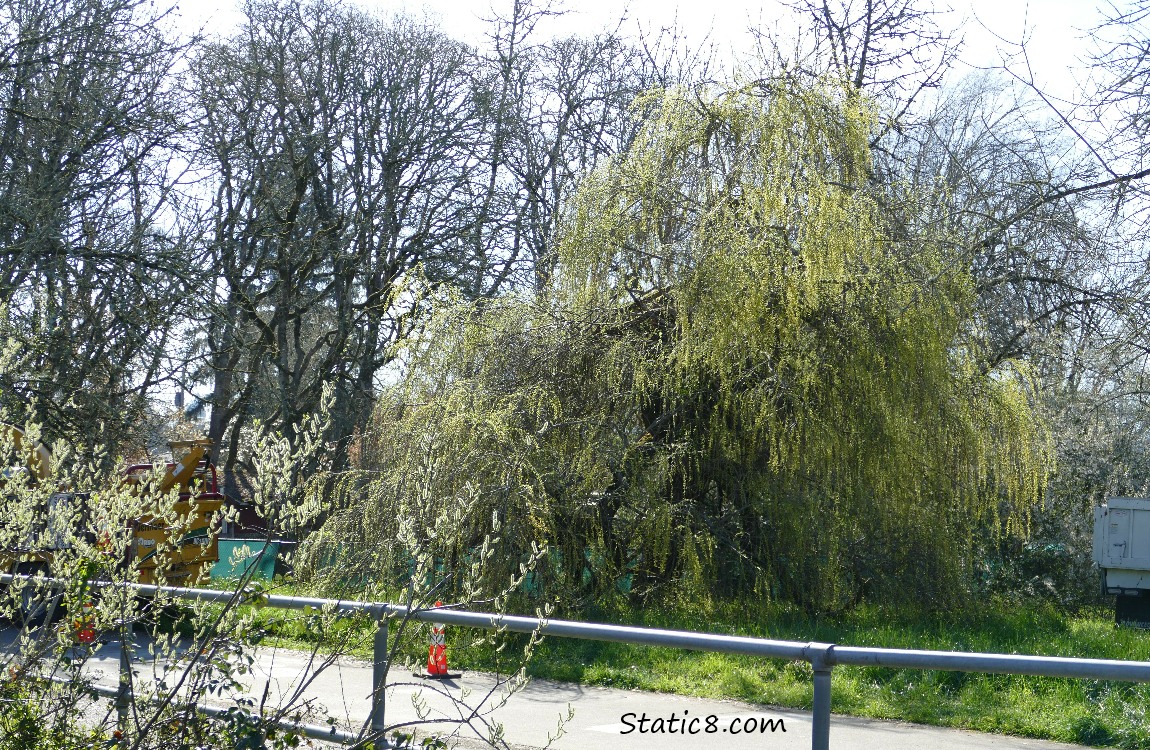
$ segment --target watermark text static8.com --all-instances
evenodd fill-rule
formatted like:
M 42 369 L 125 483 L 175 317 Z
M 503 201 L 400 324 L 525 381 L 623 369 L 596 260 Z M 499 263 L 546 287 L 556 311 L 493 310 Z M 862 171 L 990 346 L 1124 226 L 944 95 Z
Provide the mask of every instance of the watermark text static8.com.
M 645 712 L 639 714 L 632 712 L 623 714 L 620 718 L 622 727 L 618 733 L 625 735 L 633 733 L 644 734 L 676 734 L 687 735 L 724 733 L 735 734 L 759 734 L 779 732 L 786 732 L 784 719 L 757 715 L 720 717 L 714 714 L 691 716 L 689 710 L 684 710 L 681 716 L 673 711 L 669 717 L 659 716 L 650 716 Z

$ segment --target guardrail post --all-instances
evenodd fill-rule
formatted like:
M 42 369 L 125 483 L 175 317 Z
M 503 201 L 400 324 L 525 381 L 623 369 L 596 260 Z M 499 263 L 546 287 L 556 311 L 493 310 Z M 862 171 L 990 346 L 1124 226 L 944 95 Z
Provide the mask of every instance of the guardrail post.
M 115 707 L 117 715 L 117 728 L 120 734 L 120 741 L 126 746 L 128 739 L 132 676 L 130 651 L 133 641 L 133 628 L 131 620 L 124 620 L 119 623 L 120 649 L 119 687 L 115 700 Z
M 388 661 L 389 656 L 388 641 L 388 619 L 386 615 L 380 615 L 376 622 L 376 630 L 373 643 L 373 665 L 372 704 L 370 724 L 372 734 L 382 733 L 386 729 L 385 716 L 386 679 L 389 666 Z
M 816 643 L 812 642 L 806 648 L 806 658 L 811 662 L 813 670 L 812 745 L 812 750 L 829 750 L 830 709 L 831 705 L 831 672 L 834 662 L 833 644 Z

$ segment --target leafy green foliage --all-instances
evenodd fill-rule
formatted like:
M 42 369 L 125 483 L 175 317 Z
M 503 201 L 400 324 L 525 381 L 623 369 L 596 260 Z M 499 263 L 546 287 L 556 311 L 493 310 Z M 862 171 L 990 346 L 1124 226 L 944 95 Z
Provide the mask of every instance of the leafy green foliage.
M 1050 466 L 1048 441 L 1030 407 L 1027 372 L 1011 361 L 988 371 L 970 346 L 972 283 L 964 268 L 945 262 L 941 236 L 903 245 L 884 226 L 876 197 L 867 189 L 873 110 L 860 94 L 831 80 L 811 85 L 780 78 L 721 91 L 671 90 L 651 93 L 637 104 L 645 122 L 631 149 L 586 179 L 569 209 L 550 286 L 532 299 L 507 298 L 478 306 L 448 305 L 423 340 L 409 349 L 406 376 L 380 399 L 373 434 L 366 437 L 351 509 L 329 522 L 349 549 L 379 549 L 398 523 L 435 507 L 467 507 L 462 521 L 444 532 L 416 522 L 447 557 L 464 555 L 482 540 L 473 525 L 494 514 L 503 526 L 504 557 L 514 566 L 534 542 L 552 548 L 534 582 L 573 601 L 600 599 L 628 586 L 634 596 L 754 592 L 831 610 L 869 598 L 947 603 L 970 582 L 972 537 L 980 529 L 1023 528 Z
M 41 697 L 16 682 L 0 682 L 0 750 L 78 750 L 106 744 L 107 740 L 99 732 L 76 727 L 60 709 L 37 699 Z

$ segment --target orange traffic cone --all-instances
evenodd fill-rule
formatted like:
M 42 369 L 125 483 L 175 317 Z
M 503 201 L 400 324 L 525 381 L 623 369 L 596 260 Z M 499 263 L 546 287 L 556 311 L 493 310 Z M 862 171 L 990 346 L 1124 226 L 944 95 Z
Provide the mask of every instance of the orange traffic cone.
M 447 673 L 445 632 L 442 625 L 434 625 L 431 630 L 427 668 L 428 677 L 441 677 Z
M 462 677 L 460 673 L 453 674 L 448 671 L 446 651 L 445 628 L 439 624 L 434 624 L 431 629 L 427 666 L 425 674 L 415 674 L 419 677 L 433 679 L 446 679 Z M 443 607 L 442 601 L 437 601 L 435 607 Z
M 79 619 L 73 621 L 73 625 L 78 641 L 83 644 L 90 644 L 96 641 L 97 635 L 95 630 L 91 623 L 94 606 L 91 602 L 85 602 L 82 606 Z

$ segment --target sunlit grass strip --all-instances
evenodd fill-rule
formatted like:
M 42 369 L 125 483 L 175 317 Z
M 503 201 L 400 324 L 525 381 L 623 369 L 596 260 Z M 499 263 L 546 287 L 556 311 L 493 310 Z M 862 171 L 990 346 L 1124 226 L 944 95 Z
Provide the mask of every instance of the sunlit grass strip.
M 832 707 L 836 713 L 880 719 L 890 719 L 1102 746 L 1141 748 L 1150 746 L 1150 686 L 1104 681 L 868 667 L 837 666 L 834 671 Z M 1150 661 L 1150 633 L 1114 627 L 1109 612 L 1098 611 L 1072 616 L 1042 606 L 996 603 L 976 612 L 943 615 L 899 614 L 880 608 L 863 608 L 832 621 L 812 618 L 787 607 L 720 607 L 717 612 L 600 612 L 594 617 L 635 625 L 716 632 L 784 640 L 819 641 L 888 648 L 1031 654 L 1083 658 Z M 811 706 L 811 667 L 805 662 L 553 638 L 546 640 L 527 669 L 535 677 L 611 687 L 649 690 L 807 709 Z M 269 643 L 287 647 L 309 645 L 316 639 L 297 615 L 262 609 L 259 622 L 269 630 Z M 469 649 L 471 637 L 465 628 L 449 629 L 452 665 L 469 670 L 496 670 L 503 664 L 500 654 L 489 648 Z M 370 632 L 364 628 L 362 656 L 369 657 Z M 414 649 L 404 655 L 414 665 L 426 655 Z

